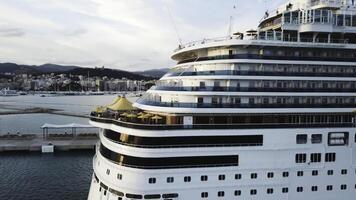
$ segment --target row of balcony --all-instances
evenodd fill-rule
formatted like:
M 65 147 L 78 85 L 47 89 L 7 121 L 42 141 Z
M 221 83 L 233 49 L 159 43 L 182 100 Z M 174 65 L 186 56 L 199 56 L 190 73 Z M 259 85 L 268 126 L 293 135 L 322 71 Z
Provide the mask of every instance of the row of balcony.
M 261 76 L 296 76 L 317 77 L 356 77 L 356 73 L 351 73 L 347 72 L 343 73 L 339 72 L 289 72 L 267 71 L 261 71 L 233 70 L 218 70 L 214 71 L 193 71 L 175 72 L 171 72 L 165 75 L 165 77 L 184 76 L 199 76 L 220 75 L 224 75 L 228 76 L 235 75 L 242 75 Z
M 178 62 L 178 64 L 189 63 L 189 62 L 210 61 L 216 60 L 235 59 L 256 59 L 275 60 L 288 60 L 309 61 L 330 61 L 351 62 L 356 62 L 356 58 L 335 57 L 328 57 L 308 56 L 285 56 L 269 55 L 249 54 L 233 54 L 229 55 L 221 55 L 217 56 L 201 57 L 188 59 Z
M 113 124 L 119 126 L 128 128 L 148 130 L 170 130 L 193 129 L 206 129 L 204 130 L 211 129 L 264 129 L 287 128 L 326 128 L 331 127 L 329 128 L 340 127 L 354 127 L 353 123 L 346 122 L 330 123 L 331 122 L 325 123 L 251 123 L 229 124 L 194 124 L 190 125 L 178 124 L 148 124 L 137 122 L 135 123 L 123 121 L 112 118 L 108 118 L 92 116 L 90 118 L 91 121 L 96 122 L 109 124 Z
M 199 87 L 180 87 L 160 86 L 154 86 L 151 90 L 172 91 L 198 91 L 207 92 L 211 91 L 230 92 L 329 92 L 327 93 L 333 92 L 337 93 L 348 92 L 356 92 L 356 88 L 350 88 L 349 89 L 343 88 L 339 88 L 335 89 L 331 88 L 283 88 L 275 87 L 271 88 L 261 87 L 218 87 L 211 86 Z

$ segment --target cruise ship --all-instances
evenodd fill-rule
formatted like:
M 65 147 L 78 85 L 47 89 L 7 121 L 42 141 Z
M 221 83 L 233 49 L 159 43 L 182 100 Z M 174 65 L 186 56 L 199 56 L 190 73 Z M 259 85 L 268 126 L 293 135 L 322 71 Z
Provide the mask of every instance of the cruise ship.
M 117 99 L 113 104 L 98 108 L 91 113 L 90 124 L 100 128 L 100 138 L 93 161 L 94 172 L 88 197 L 89 200 L 125 200 L 148 199 L 175 200 L 230 200 L 234 199 L 253 200 L 353 200 L 356 196 L 356 57 L 356 3 L 352 0 L 292 0 L 285 3 L 272 12 L 266 12 L 257 29 L 242 33 L 235 33 L 227 37 L 203 40 L 179 46 L 171 56 L 178 63 L 144 95 L 131 105 L 124 97 Z

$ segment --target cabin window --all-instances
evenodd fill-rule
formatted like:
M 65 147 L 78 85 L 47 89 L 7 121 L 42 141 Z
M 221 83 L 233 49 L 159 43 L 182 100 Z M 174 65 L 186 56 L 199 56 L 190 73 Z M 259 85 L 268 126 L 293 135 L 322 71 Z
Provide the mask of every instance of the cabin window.
M 312 163 L 321 162 L 321 153 L 312 153 L 311 155 L 311 159 L 310 157 Z
M 333 133 L 329 133 L 328 138 L 328 145 L 331 146 L 346 146 L 348 145 L 349 133 L 347 132 L 331 132 Z
M 317 144 L 322 143 L 322 134 L 312 134 L 311 140 L 312 144 Z
M 325 156 L 325 162 L 335 162 L 336 160 L 336 153 L 326 153 Z
M 299 144 L 306 144 L 307 142 L 307 134 L 300 134 L 296 136 L 296 143 Z
M 307 155 L 305 154 L 296 154 L 295 157 L 295 162 L 298 163 L 305 163 L 306 161 Z

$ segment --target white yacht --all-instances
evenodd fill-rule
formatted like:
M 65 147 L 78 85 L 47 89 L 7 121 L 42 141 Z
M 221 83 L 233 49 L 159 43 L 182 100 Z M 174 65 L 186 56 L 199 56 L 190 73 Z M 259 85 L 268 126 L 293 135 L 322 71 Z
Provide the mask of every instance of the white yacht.
M 356 130 L 355 126 L 356 96 L 356 6 L 354 0 L 290 0 L 273 12 L 267 13 L 256 31 L 251 30 L 246 34 L 237 34 L 222 38 L 205 40 L 178 46 L 171 58 L 177 61 L 177 65 L 131 107 L 123 97 L 112 105 L 92 112 L 90 123 L 100 129 L 100 139 L 93 162 L 94 172 L 89 193 L 88 200 L 125 200 L 148 199 L 181 200 L 230 200 L 234 199 L 253 200 L 353 200 L 356 196 Z

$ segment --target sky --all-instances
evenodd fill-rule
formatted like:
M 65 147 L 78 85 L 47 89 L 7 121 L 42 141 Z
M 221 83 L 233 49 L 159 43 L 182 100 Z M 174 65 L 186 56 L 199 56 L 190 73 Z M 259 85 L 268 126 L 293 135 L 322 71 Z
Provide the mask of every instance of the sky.
M 0 62 L 12 62 L 23 64 L 38 65 L 48 63 L 67 65 L 76 65 L 86 67 L 104 67 L 133 71 L 174 67 L 174 62 L 170 57 L 174 49 L 178 47 L 179 41 L 186 43 L 207 38 L 219 37 L 228 35 L 229 17 L 233 16 L 233 25 L 234 31 L 244 31 L 256 27 L 267 9 L 272 10 L 287 0 L 0 0 Z

